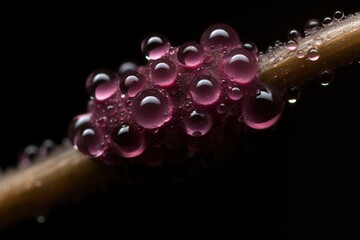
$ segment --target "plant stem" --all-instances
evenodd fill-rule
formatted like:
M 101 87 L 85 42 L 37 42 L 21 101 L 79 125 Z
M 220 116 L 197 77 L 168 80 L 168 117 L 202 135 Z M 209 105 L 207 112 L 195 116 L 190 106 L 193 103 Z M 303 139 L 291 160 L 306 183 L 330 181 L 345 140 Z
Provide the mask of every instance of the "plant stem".
M 0 175 L 0 230 L 24 220 L 42 213 L 57 204 L 73 198 L 78 195 L 99 187 L 116 178 L 116 169 L 105 166 L 84 156 L 72 148 L 64 147 L 52 155 L 24 169 L 18 169 L 11 173 Z M 270 83 L 283 89 L 300 84 L 316 76 L 325 69 L 333 69 L 360 56 L 360 14 L 356 14 L 345 19 L 302 39 L 298 43 L 298 48 L 294 51 L 289 51 L 285 46 L 271 53 L 276 57 L 275 61 L 270 61 L 269 53 L 260 58 L 261 81 Z M 306 58 L 299 58 L 296 53 L 301 50 L 306 54 L 311 48 L 315 48 L 321 57 L 315 61 L 311 61 Z M 315 38 L 323 40 L 320 45 L 315 44 Z

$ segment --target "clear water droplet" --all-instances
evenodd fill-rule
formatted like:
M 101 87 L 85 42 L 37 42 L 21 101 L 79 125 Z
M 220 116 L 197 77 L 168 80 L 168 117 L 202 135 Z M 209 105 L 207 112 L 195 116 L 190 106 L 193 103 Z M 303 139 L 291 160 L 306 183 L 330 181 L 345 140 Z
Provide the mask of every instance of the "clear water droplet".
M 179 62 L 190 68 L 194 68 L 200 65 L 203 61 L 205 57 L 205 53 L 203 47 L 199 44 L 195 42 L 188 42 L 179 47 L 177 54 L 177 59 L 178 57 Z
M 118 74 L 123 74 L 127 72 L 128 71 L 136 71 L 137 67 L 138 66 L 134 63 L 132 62 L 125 62 L 121 64 L 118 71 L 120 73 Z
M 319 59 L 320 55 L 318 51 L 314 48 L 312 48 L 308 51 L 307 55 L 307 59 L 311 61 L 315 61 Z
M 321 85 L 323 86 L 327 86 L 331 84 L 333 82 L 334 78 L 334 72 L 331 70 L 326 70 L 322 71 L 318 77 L 318 79 Z
M 118 91 L 118 79 L 119 81 L 118 75 L 114 72 L 110 70 L 102 69 L 101 69 L 94 72 L 89 75 L 86 82 L 86 86 L 89 96 L 99 101 L 103 101 L 109 98 Z
M 254 80 L 256 75 L 258 71 L 258 66 L 256 57 L 254 54 L 243 48 L 237 48 L 233 50 L 227 55 L 226 55 L 223 61 L 224 73 L 233 81 L 241 84 L 245 84 L 249 83 Z
M 164 36 L 160 34 L 151 34 L 144 38 L 141 45 L 141 49 L 143 53 L 148 60 L 154 60 L 159 58 L 163 56 L 168 52 L 170 48 L 170 44 L 167 38 Z
M 270 62 L 273 62 L 276 58 L 274 54 L 269 54 L 268 58 Z
M 289 40 L 286 44 L 286 48 L 290 51 L 295 51 L 297 49 L 298 45 L 299 44 L 295 41 L 297 40 Z
M 270 127 L 274 125 L 279 119 L 281 115 L 283 109 L 284 103 L 281 94 L 277 89 L 272 86 L 268 84 L 262 84 L 259 86 L 259 90 L 257 94 L 248 95 L 245 99 L 243 105 L 242 114 L 244 118 L 244 123 L 248 126 L 255 129 L 265 129 Z
M 305 56 L 305 52 L 303 50 L 299 50 L 297 53 L 297 57 L 300 58 L 304 58 Z
M 297 29 L 293 29 L 289 31 L 288 34 L 288 38 L 289 40 L 293 40 L 297 41 L 301 39 L 302 37 L 300 31 L 296 30 Z
M 84 113 L 86 114 L 81 114 L 74 117 L 71 122 L 69 126 L 68 135 L 68 137 L 71 143 L 74 144 L 74 139 L 77 132 L 82 130 L 87 127 L 92 117 L 92 114 L 90 113 Z
M 300 96 L 300 92 L 301 93 L 298 87 L 294 86 L 295 87 L 291 87 L 286 90 L 285 97 L 287 100 L 287 102 L 291 104 L 295 104 L 298 100 Z
M 18 162 L 19 167 L 25 167 L 29 166 L 34 159 L 39 155 L 39 149 L 37 146 L 33 145 L 30 145 L 26 147 L 19 157 Z
M 319 46 L 320 45 L 323 43 L 323 38 L 319 36 L 318 36 L 316 37 L 315 37 L 314 41 L 315 45 Z
M 85 155 L 87 155 L 91 157 L 98 157 L 102 155 L 105 150 L 105 148 L 103 144 L 103 136 L 99 128 L 88 126 L 82 131 L 78 131 L 74 139 L 74 144 L 77 149 Z
M 135 121 L 141 126 L 148 129 L 152 129 L 160 127 L 167 122 L 172 118 L 173 106 L 171 100 L 166 96 L 162 94 L 159 90 L 155 89 L 148 89 L 150 90 L 145 90 L 137 95 L 133 101 L 132 110 L 133 110 L 132 114 Z
M 322 24 L 324 27 L 329 26 L 331 26 L 332 25 L 334 21 L 333 18 L 329 17 L 325 17 L 322 22 Z
M 120 88 L 121 92 L 126 94 L 130 97 L 134 97 L 142 90 L 144 86 L 146 81 L 145 76 L 138 72 L 136 71 L 130 70 L 121 75 L 120 78 Z
M 217 112 L 220 114 L 223 114 L 227 112 L 227 108 L 226 104 L 222 103 L 220 104 L 219 104 L 217 108 Z
M 122 156 L 128 158 L 130 158 L 138 156 L 144 152 L 145 148 L 145 143 L 144 136 L 133 127 L 127 124 L 122 124 L 112 130 L 110 142 L 112 147 Z
M 203 110 L 193 110 L 189 115 L 184 118 L 184 126 L 186 131 L 190 136 L 199 137 L 204 135 L 209 132 L 212 126 L 212 118 L 208 113 Z
M 240 87 L 234 86 L 236 87 L 232 87 L 228 92 L 228 97 L 232 100 L 236 101 L 240 100 L 243 96 L 243 92 Z
M 214 103 L 219 99 L 220 93 L 220 87 L 218 81 L 209 75 L 204 75 L 196 77 L 191 83 L 190 86 L 190 92 L 191 96 L 195 103 L 202 105 L 210 105 Z
M 223 24 L 216 24 L 211 26 L 205 30 L 201 37 L 201 43 L 204 47 L 209 49 L 214 48 L 220 48 L 227 47 L 231 48 L 239 45 L 240 44 L 240 40 L 238 35 L 235 30 L 231 27 L 227 25 Z
M 344 13 L 341 11 L 335 11 L 333 15 L 334 19 L 337 21 L 339 21 L 343 19 L 344 17 Z
M 52 149 L 53 151 L 55 147 L 55 143 L 50 139 L 48 139 L 44 141 L 39 149 L 39 152 L 41 156 L 46 156 L 51 153 Z
M 307 21 L 304 28 L 304 32 L 305 36 L 311 35 L 311 34 L 315 33 L 321 29 L 321 24 L 319 20 L 317 19 L 311 19 Z
M 160 58 L 151 63 L 150 68 L 150 77 L 152 81 L 153 81 L 155 85 L 163 87 L 168 87 L 174 85 L 176 81 L 177 75 L 177 69 L 175 65 L 171 60 L 163 58 Z
M 246 42 L 242 45 L 244 46 L 242 47 L 249 51 L 255 54 L 259 53 L 258 52 L 258 49 L 256 45 L 254 43 L 250 42 Z

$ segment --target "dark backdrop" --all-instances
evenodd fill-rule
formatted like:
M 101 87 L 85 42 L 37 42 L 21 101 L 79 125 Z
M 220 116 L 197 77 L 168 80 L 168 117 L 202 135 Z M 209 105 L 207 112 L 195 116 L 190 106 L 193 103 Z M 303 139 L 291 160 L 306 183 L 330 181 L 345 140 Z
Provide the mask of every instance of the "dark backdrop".
M 241 148 L 222 163 L 196 174 L 190 174 L 179 182 L 172 182 L 155 173 L 148 175 L 142 183 L 133 185 L 113 183 L 107 191 L 91 194 L 76 202 L 62 205 L 51 210 L 43 224 L 38 224 L 34 219 L 18 225 L 0 234 L 0 239 L 13 239 L 22 235 L 42 239 L 83 237 L 96 237 L 100 239 L 238 239 L 358 239 L 360 222 L 360 179 L 359 175 L 360 131 L 359 107 L 360 71 L 359 64 L 351 64 L 335 71 L 335 83 L 325 88 L 316 83 L 307 84 L 302 91 L 302 97 L 297 105 L 286 108 L 283 118 L 274 129 L 252 137 L 249 150 Z M 289 1 L 282 3 L 255 1 L 246 1 L 233 4 L 229 1 L 198 3 L 151 1 L 144 3 L 133 1 L 118 1 L 114 3 L 103 1 L 48 1 L 44 4 L 36 3 L 16 3 L 10 8 L 2 8 L 4 13 L 11 14 L 3 22 L 2 36 L 4 52 L 9 51 L 10 55 L 2 59 L 6 61 L 2 83 L 3 156 L 0 161 L 1 168 L 14 166 L 18 152 L 29 144 L 39 144 L 48 137 L 59 143 L 66 135 L 67 125 L 73 116 L 85 110 L 87 97 L 84 85 L 86 77 L 94 68 L 103 67 L 117 68 L 121 62 L 131 60 L 140 63 L 144 62 L 140 49 L 140 42 L 145 35 L 154 31 L 164 33 L 175 46 L 190 40 L 199 40 L 202 31 L 211 24 L 221 22 L 230 24 L 238 31 L 242 39 L 255 42 L 260 50 L 264 50 L 276 40 L 286 41 L 286 32 L 293 27 L 302 29 L 305 21 L 311 18 L 323 18 L 340 9 L 349 14 L 360 10 L 359 1 L 343 0 L 336 3 L 325 1 Z

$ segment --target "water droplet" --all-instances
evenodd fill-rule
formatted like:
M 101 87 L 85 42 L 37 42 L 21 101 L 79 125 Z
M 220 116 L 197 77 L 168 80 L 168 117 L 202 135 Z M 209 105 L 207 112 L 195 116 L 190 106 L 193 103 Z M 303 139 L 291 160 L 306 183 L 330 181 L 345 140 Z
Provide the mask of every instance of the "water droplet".
M 302 38 L 301 34 L 298 30 L 294 29 L 293 29 L 289 31 L 288 34 L 288 38 L 289 40 L 293 40 L 297 41 L 301 39 Z
M 103 70 L 98 70 L 94 72 L 89 75 L 86 82 L 86 86 L 89 96 L 99 101 L 103 101 L 109 98 L 115 93 L 117 92 L 118 86 L 118 79 L 119 81 L 118 75 L 114 72 L 110 70 L 106 70 L 102 69 Z
M 45 223 L 46 219 L 44 216 L 41 215 L 36 217 L 36 221 L 38 224 L 42 224 Z
M 206 48 L 218 48 L 229 47 L 229 48 L 237 46 L 240 44 L 240 40 L 238 35 L 235 30 L 231 27 L 227 25 L 223 24 L 216 24 L 211 26 L 205 30 L 201 37 L 201 44 Z
M 159 58 L 166 54 L 169 50 L 170 46 L 168 39 L 164 36 L 160 34 L 151 34 L 146 37 L 143 40 L 141 45 L 141 49 L 143 53 L 148 60 L 154 60 Z
M 287 49 L 291 51 L 295 51 L 297 49 L 298 45 L 299 44 L 295 41 L 297 40 L 289 40 L 286 44 Z
M 315 37 L 314 41 L 315 45 L 319 45 L 318 46 L 322 44 L 323 42 L 323 38 L 319 36 Z
M 331 26 L 332 25 L 334 20 L 332 19 L 334 18 L 329 17 L 325 17 L 323 20 L 322 24 L 324 27 L 327 26 Z
M 311 19 L 307 21 L 304 28 L 304 32 L 305 36 L 311 35 L 312 34 L 320 30 L 321 28 L 321 24 L 319 20 L 317 19 Z
M 195 42 L 188 42 L 179 47 L 177 54 L 177 59 L 178 57 L 179 62 L 187 66 L 188 67 L 194 68 L 200 65 L 203 61 L 205 57 L 205 53 L 203 47 L 199 44 Z
M 243 48 L 236 48 L 229 53 L 223 60 L 224 72 L 231 80 L 241 84 L 246 84 L 255 78 L 258 70 L 258 66 L 256 56 L 252 53 Z
M 273 62 L 276 58 L 274 54 L 269 54 L 268 58 L 270 62 Z
M 335 11 L 333 15 L 334 19 L 337 21 L 339 21 L 343 19 L 344 17 L 344 13 L 341 11 Z
M 184 118 L 184 126 L 187 133 L 191 136 L 197 137 L 202 136 L 209 132 L 212 126 L 212 119 L 210 115 L 206 112 L 202 110 L 193 110 L 189 115 Z
M 226 113 L 227 109 L 227 107 L 224 103 L 220 103 L 222 104 L 219 104 L 217 108 L 217 112 L 220 114 L 222 114 Z
M 315 61 L 319 59 L 320 55 L 318 51 L 314 48 L 312 48 L 308 51 L 307 58 L 307 59 L 311 61 Z
M 173 85 L 176 81 L 177 73 L 177 69 L 175 65 L 172 61 L 168 59 L 160 58 L 151 63 L 150 68 L 150 76 L 155 85 L 163 87 L 168 87 Z
M 172 117 L 173 107 L 171 102 L 169 98 L 161 93 L 158 89 L 150 89 L 149 90 L 145 90 L 137 95 L 134 100 L 132 108 L 133 112 L 132 113 L 135 121 L 141 126 L 148 129 L 152 129 L 161 127 L 165 123 L 169 121 Z
M 122 124 L 112 130 L 111 138 L 110 142 L 112 147 L 117 151 L 119 152 L 121 156 L 128 158 L 130 158 L 138 156 L 144 152 L 145 148 L 145 141 L 143 135 L 134 128 L 131 126 L 127 124 Z
M 301 93 L 298 87 L 294 86 L 295 87 L 291 87 L 286 90 L 285 96 L 287 100 L 290 104 L 293 104 L 297 102 L 300 96 L 300 92 Z
M 125 62 L 121 64 L 118 71 L 121 74 L 123 74 L 127 72 L 128 71 L 136 71 L 137 67 L 137 65 L 135 63 L 131 62 Z
M 103 144 L 103 136 L 98 128 L 89 126 L 82 131 L 78 131 L 74 139 L 74 144 L 77 149 L 84 154 L 89 156 L 92 157 L 98 157 L 102 155 L 105 149 Z
M 145 76 L 136 71 L 130 70 L 121 75 L 120 78 L 120 89 L 122 93 L 128 94 L 129 97 L 135 97 L 135 95 L 139 93 L 143 88 L 145 84 Z
M 113 117 L 116 113 L 116 108 L 112 105 L 108 105 L 106 108 L 106 114 L 111 117 L 112 115 Z
M 244 123 L 248 126 L 255 129 L 265 129 L 270 127 L 274 125 L 279 119 L 281 115 L 283 108 L 284 104 L 283 99 L 280 92 L 275 88 L 267 84 L 261 84 L 257 93 L 258 94 L 252 94 L 245 98 L 243 105 L 242 114 L 244 118 Z
M 228 91 L 228 97 L 232 100 L 237 101 L 241 99 L 243 95 L 243 92 L 240 87 L 235 86 L 230 89 L 230 91 Z
M 305 52 L 303 50 L 299 50 L 297 53 L 297 57 L 300 58 L 304 58 L 305 56 Z
M 322 72 L 321 72 L 319 76 L 318 77 L 319 81 L 322 86 L 327 86 L 331 84 L 333 82 L 334 78 L 334 72 L 331 70 L 326 70 Z
M 82 130 L 87 127 L 91 119 L 92 115 L 93 114 L 87 113 L 85 114 L 81 114 L 74 117 L 69 126 L 68 137 L 71 143 L 74 144 L 74 138 L 77 132 Z
M 216 80 L 212 77 L 208 75 L 203 75 L 196 78 L 191 82 L 190 89 L 191 96 L 195 103 L 202 105 L 210 105 L 214 103 L 219 99 L 220 93 L 220 87 L 218 81 Z
M 243 44 L 243 48 L 244 48 L 249 51 L 255 54 L 259 53 L 258 52 L 258 48 L 257 47 L 254 43 L 250 42 L 247 42 Z
M 45 140 L 39 149 L 39 152 L 41 156 L 47 156 L 55 147 L 55 143 L 50 139 L 46 139 L 48 140 Z
M 34 159 L 39 155 L 39 149 L 37 146 L 33 145 L 30 145 L 26 147 L 19 157 L 18 162 L 19 167 L 25 167 L 29 166 Z

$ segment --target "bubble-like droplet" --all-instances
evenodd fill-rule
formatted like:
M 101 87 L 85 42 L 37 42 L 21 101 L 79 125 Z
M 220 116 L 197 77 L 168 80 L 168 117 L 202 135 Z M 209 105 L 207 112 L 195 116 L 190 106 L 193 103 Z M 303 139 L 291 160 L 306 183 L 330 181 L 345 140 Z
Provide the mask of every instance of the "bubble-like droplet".
M 288 34 L 288 38 L 289 40 L 293 40 L 297 41 L 301 39 L 302 38 L 301 34 L 298 30 L 294 29 L 293 29 L 289 31 Z
M 219 114 L 223 114 L 227 112 L 227 106 L 223 103 L 222 103 L 218 105 L 217 110 L 217 111 Z
M 135 97 L 135 95 L 139 93 L 143 88 L 145 84 L 146 78 L 145 80 L 145 76 L 138 72 L 137 71 L 129 70 L 124 73 L 124 74 L 120 76 L 120 88 L 121 92 L 126 94 L 130 97 Z
M 255 77 L 258 70 L 258 66 L 255 54 L 254 54 L 243 48 L 237 48 L 233 50 L 224 58 L 223 62 L 224 72 L 231 80 L 241 84 L 245 84 L 256 78 Z
M 177 69 L 175 65 L 171 60 L 163 58 L 160 58 L 151 63 L 150 68 L 150 77 L 152 81 L 153 81 L 155 85 L 163 87 L 167 87 L 171 86 L 176 82 L 177 74 Z
M 243 104 L 242 115 L 244 118 L 244 123 L 248 126 L 255 129 L 265 129 L 270 127 L 274 125 L 279 119 L 281 115 L 284 105 L 283 99 L 280 92 L 275 88 L 267 84 L 261 84 L 257 93 L 258 94 L 253 94 L 246 97 Z
M 209 132 L 212 126 L 213 121 L 211 116 L 206 112 L 202 110 L 193 110 L 189 115 L 184 118 L 184 126 L 186 131 L 190 136 L 199 137 L 204 135 Z
M 331 70 L 325 70 L 323 71 L 322 71 L 318 77 L 319 81 L 322 86 L 327 86 L 331 84 L 333 82 L 334 78 L 334 72 Z
M 304 28 L 304 32 L 305 36 L 311 35 L 312 34 L 320 30 L 321 28 L 321 24 L 319 20 L 317 19 L 311 19 L 307 21 Z
M 299 98 L 301 93 L 298 87 L 294 86 L 295 87 L 291 87 L 287 89 L 285 94 L 286 100 L 289 102 L 287 103 L 293 104 L 297 102 Z
M 101 69 L 91 73 L 88 77 L 86 82 L 86 86 L 89 96 L 99 101 L 103 101 L 107 99 L 117 92 L 118 88 L 119 81 L 118 75 L 114 72 L 110 70 L 105 69 Z
M 121 74 L 123 74 L 127 72 L 128 71 L 136 71 L 137 67 L 137 65 L 135 63 L 131 62 L 125 62 L 121 64 L 118 71 Z
M 88 126 L 82 131 L 78 131 L 74 139 L 74 146 L 82 153 L 91 157 L 98 157 L 102 155 L 105 149 L 105 145 L 103 143 L 103 136 L 101 132 L 98 128 L 92 126 Z
M 315 61 L 319 59 L 320 55 L 318 51 L 314 48 L 312 48 L 308 51 L 307 55 L 307 59 L 311 61 Z
M 334 19 L 337 21 L 339 21 L 343 19 L 344 17 L 344 13 L 341 11 L 335 11 L 333 15 Z
M 305 52 L 303 50 L 299 50 L 297 53 L 297 57 L 300 58 L 304 58 L 305 56 Z
M 319 36 L 318 36 L 316 37 L 315 37 L 314 41 L 315 45 L 319 46 L 320 45 L 323 43 L 323 38 Z
M 209 75 L 204 75 L 196 77 L 191 83 L 190 86 L 190 90 L 191 96 L 195 103 L 202 105 L 210 105 L 214 103 L 219 99 L 220 93 L 220 87 L 218 81 Z
M 291 51 L 295 51 L 297 49 L 298 45 L 299 44 L 295 41 L 297 40 L 289 40 L 286 44 L 286 48 Z
M 74 117 L 71 122 L 69 126 L 68 135 L 68 137 L 71 143 L 74 144 L 74 139 L 77 132 L 82 130 L 87 127 L 91 119 L 92 115 L 91 113 L 84 113 L 86 114 L 81 114 Z
M 173 107 L 172 103 L 168 97 L 162 94 L 159 90 L 155 89 L 148 89 L 150 90 L 145 90 L 137 95 L 133 101 L 132 110 L 133 110 L 132 114 L 135 121 L 141 126 L 148 129 L 152 129 L 161 127 L 165 123 L 169 121 L 172 117 Z
M 119 152 L 121 156 L 128 158 L 130 158 L 138 156 L 144 152 L 145 148 L 145 141 L 143 135 L 139 132 L 133 127 L 127 124 L 122 124 L 112 130 L 110 142 L 112 147 L 118 152 Z
M 141 49 L 143 53 L 148 60 L 154 60 L 159 58 L 166 54 L 169 50 L 170 48 L 170 44 L 167 38 L 164 36 L 160 34 L 151 34 L 144 38 L 141 45 Z
M 201 43 L 204 47 L 209 49 L 212 48 L 218 48 L 227 47 L 229 48 L 237 46 L 240 44 L 240 40 L 238 35 L 236 31 L 231 27 L 227 25 L 223 24 L 216 24 L 207 28 L 204 32 L 201 37 Z
M 199 44 L 195 42 L 189 42 L 180 46 L 177 53 L 177 57 L 180 63 L 181 63 L 188 67 L 193 68 L 199 66 L 203 61 L 205 57 L 205 53 L 203 47 Z
M 44 141 L 39 149 L 39 152 L 41 156 L 47 156 L 55 147 L 55 143 L 50 139 L 48 139 Z
M 276 58 L 274 54 L 269 54 L 268 58 L 270 62 L 273 62 Z
M 329 26 L 331 26 L 332 25 L 334 21 L 333 18 L 329 17 L 325 17 L 322 22 L 322 24 L 324 27 Z
M 29 166 L 34 159 L 39 155 L 39 149 L 37 146 L 33 145 L 30 145 L 26 147 L 19 157 L 18 162 L 19 167 L 25 167 Z
M 254 43 L 250 42 L 246 42 L 242 45 L 244 46 L 242 47 L 249 51 L 255 54 L 259 53 L 258 52 L 258 49 L 256 45 Z
M 243 95 L 243 92 L 240 87 L 234 86 L 236 87 L 232 87 L 228 92 L 228 97 L 232 100 L 237 101 L 241 99 Z

